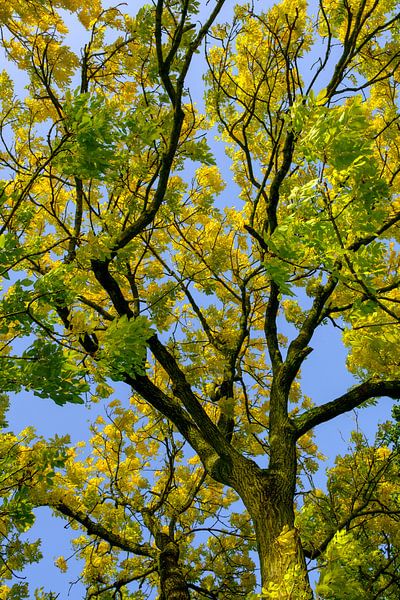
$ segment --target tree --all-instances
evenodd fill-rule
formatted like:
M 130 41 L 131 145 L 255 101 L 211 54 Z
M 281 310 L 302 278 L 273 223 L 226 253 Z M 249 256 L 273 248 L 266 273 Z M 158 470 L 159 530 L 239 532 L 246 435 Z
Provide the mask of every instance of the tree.
M 234 7 L 228 24 L 220 18 L 226 1 L 158 0 L 130 16 L 121 7 L 104 9 L 98 0 L 84 6 L 73 0 L 11 0 L 1 10 L 2 44 L 10 62 L 26 74 L 26 95 L 15 96 L 10 72 L 1 73 L 1 219 L 2 277 L 8 281 L 1 301 L 2 389 L 11 393 L 26 389 L 58 403 L 82 402 L 87 394 L 102 399 L 112 392 L 112 382 L 123 382 L 133 393 L 132 406 L 123 408 L 94 440 L 99 458 L 87 466 L 60 442 L 33 442 L 21 453 L 40 452 L 50 476 L 27 479 L 23 525 L 33 506 L 47 504 L 81 527 L 90 537 L 77 542 L 85 561 L 89 596 L 147 598 L 144 588 L 130 593 L 126 585 L 136 578 L 158 588 L 161 599 L 240 598 L 254 589 L 254 579 L 238 575 L 250 569 L 252 548 L 257 548 L 265 598 L 312 598 L 305 559 L 321 559 L 320 597 L 335 597 L 344 573 L 336 558 L 347 541 L 355 551 L 373 552 L 376 578 L 366 598 L 387 598 L 399 588 L 391 554 L 385 555 L 382 540 L 372 526 L 346 539 L 346 526 L 363 518 L 352 506 L 331 505 L 335 520 L 324 514 L 325 497 L 312 492 L 296 522 L 296 495 L 304 469 L 312 469 L 317 450 L 312 442 L 312 428 L 384 396 L 400 398 L 399 344 L 399 118 L 400 10 L 397 1 L 321 0 L 314 16 L 308 15 L 306 3 L 283 1 L 262 12 L 251 4 Z M 339 397 L 317 405 L 301 393 L 300 369 L 311 352 L 315 331 L 330 324 L 340 328 L 349 351 L 347 366 L 358 382 Z M 223 520 L 217 542 L 191 556 L 188 539 L 206 517 Z M 378 492 L 375 463 L 382 459 L 389 473 L 395 451 L 383 446 L 370 451 L 358 446 L 356 455 L 372 461 L 365 485 Z M 224 197 L 225 184 L 211 146 L 215 132 L 224 145 L 233 175 Z M 81 51 L 68 46 L 67 26 L 72 14 L 85 30 Z M 205 48 L 205 109 L 198 108 L 198 78 L 191 82 Z M 341 498 L 351 460 L 344 459 L 334 476 L 336 493 Z M 384 506 L 388 515 L 399 514 L 391 500 L 360 494 L 361 503 Z M 234 500 L 233 490 L 247 510 L 227 523 L 225 512 Z M 20 485 L 11 471 L 12 482 L 3 493 L 20 506 Z M 146 483 L 141 473 L 157 455 L 163 467 Z M 238 560 L 232 526 L 243 537 L 243 555 Z M 307 515 L 319 514 L 313 537 Z M 358 593 L 357 562 L 353 564 L 354 594 Z M 119 563 L 120 551 L 128 551 L 130 556 Z M 133 426 L 142 413 L 145 423 Z

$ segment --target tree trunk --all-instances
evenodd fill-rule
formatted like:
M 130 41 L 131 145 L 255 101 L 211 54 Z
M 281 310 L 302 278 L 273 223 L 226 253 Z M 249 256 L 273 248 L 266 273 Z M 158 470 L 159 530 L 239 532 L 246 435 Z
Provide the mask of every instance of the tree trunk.
M 232 474 L 235 481 L 235 487 L 251 516 L 255 531 L 260 562 L 262 584 L 267 598 L 283 600 L 311 600 L 313 595 L 309 582 L 302 546 L 297 530 L 294 525 L 294 498 L 296 478 L 296 447 L 289 434 L 286 438 L 282 435 L 280 459 L 274 462 L 276 469 L 261 469 L 254 463 L 245 459 L 233 467 Z
M 186 581 L 179 564 L 179 548 L 177 543 L 164 533 L 158 533 L 156 536 L 156 544 L 160 551 L 159 560 L 159 573 L 161 593 L 158 600 L 190 600 L 190 596 Z
M 266 487 L 260 484 L 255 495 L 253 487 L 253 498 L 248 501 L 247 508 L 250 514 L 254 525 L 260 562 L 262 585 L 264 590 L 268 590 L 274 599 L 285 600 L 309 600 L 313 597 L 309 583 L 302 547 L 297 530 L 294 525 L 293 497 L 289 501 L 279 493 L 279 483 L 274 489 L 272 480 Z

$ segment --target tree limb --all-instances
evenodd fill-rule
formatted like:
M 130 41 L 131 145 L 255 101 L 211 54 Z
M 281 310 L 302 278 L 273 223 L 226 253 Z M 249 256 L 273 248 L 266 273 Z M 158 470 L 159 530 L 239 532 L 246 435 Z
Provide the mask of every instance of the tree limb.
M 152 558 L 156 558 L 156 550 L 149 544 L 137 544 L 130 541 L 120 534 L 113 532 L 90 518 L 87 513 L 70 507 L 64 500 L 57 500 L 53 502 L 49 501 L 47 505 L 55 509 L 64 515 L 80 523 L 86 530 L 88 534 L 99 537 L 107 542 L 112 546 L 114 546 L 124 551 L 132 553 L 139 556 L 143 556 Z
M 328 421 L 359 406 L 364 402 L 372 398 L 386 396 L 395 399 L 400 399 L 400 380 L 394 380 L 380 381 L 372 378 L 367 381 L 357 385 L 341 396 L 320 406 L 314 407 L 297 417 L 293 418 L 293 423 L 296 429 L 296 437 L 297 439 L 314 427 L 320 424 Z

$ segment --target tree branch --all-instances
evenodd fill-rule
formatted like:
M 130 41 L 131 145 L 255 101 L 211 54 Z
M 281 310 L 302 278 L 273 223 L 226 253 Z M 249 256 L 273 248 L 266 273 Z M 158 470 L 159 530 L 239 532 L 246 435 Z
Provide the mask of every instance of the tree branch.
M 292 421 L 296 429 L 296 437 L 297 439 L 314 427 L 330 420 L 361 405 L 365 401 L 375 397 L 387 396 L 394 399 L 400 399 L 400 380 L 395 380 L 379 381 L 372 378 L 371 379 L 356 386 L 343 395 L 335 399 L 320 406 L 315 407 L 296 417 Z
M 156 359 L 162 366 L 171 379 L 172 383 L 172 389 L 175 395 L 180 399 L 205 439 L 210 443 L 219 456 L 230 456 L 233 450 L 227 441 L 224 435 L 212 421 L 196 397 L 186 379 L 185 375 L 177 363 L 174 357 L 163 344 L 159 340 L 155 334 L 148 341 L 149 346 Z
M 167 91 L 174 109 L 173 118 L 173 123 L 168 146 L 162 160 L 158 183 L 150 207 L 142 212 L 136 221 L 122 232 L 114 244 L 113 253 L 124 247 L 136 236 L 143 231 L 153 220 L 164 199 L 174 159 L 178 148 L 180 135 L 184 119 L 184 112 L 182 108 L 182 94 L 186 75 L 193 56 L 226 0 L 219 0 L 211 14 L 187 52 L 184 61 L 175 90 L 173 87 L 169 75 L 169 70 L 165 74 L 165 63 L 162 55 L 161 42 L 161 15 L 163 8 L 163 0 L 158 0 L 156 11 L 156 42 L 158 54 L 160 76 L 164 84 L 167 84 Z
M 289 346 L 286 360 L 284 366 L 286 373 L 287 386 L 290 385 L 296 376 L 303 361 L 312 350 L 308 345 L 320 320 L 320 316 L 328 300 L 332 294 L 338 282 L 337 277 L 331 275 L 325 285 L 320 286 L 315 296 L 313 304 L 296 338 L 292 340 Z M 339 270 L 341 265 L 338 261 L 335 268 Z
M 121 535 L 113 532 L 109 529 L 94 521 L 84 512 L 77 509 L 73 509 L 62 500 L 57 500 L 53 502 L 49 501 L 47 505 L 55 509 L 64 515 L 80 523 L 86 530 L 88 534 L 99 537 L 107 542 L 112 546 L 116 547 L 124 551 L 132 553 L 139 556 L 143 556 L 152 558 L 156 558 L 157 554 L 154 548 L 149 544 L 137 544 L 130 541 Z

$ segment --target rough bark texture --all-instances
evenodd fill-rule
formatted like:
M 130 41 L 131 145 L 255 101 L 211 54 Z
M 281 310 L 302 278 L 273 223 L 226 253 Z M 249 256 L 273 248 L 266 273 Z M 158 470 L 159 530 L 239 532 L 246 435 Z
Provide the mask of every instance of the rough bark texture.
M 260 562 L 262 584 L 265 589 L 274 589 L 282 600 L 308 600 L 313 598 L 308 578 L 302 546 L 298 533 L 295 527 L 294 500 L 297 470 L 296 449 L 296 435 L 291 421 L 282 410 L 280 422 L 275 422 L 270 430 L 271 434 L 275 430 L 280 431 L 281 435 L 271 436 L 271 448 L 270 465 L 268 469 L 262 469 L 252 461 L 242 457 L 238 460 L 234 459 L 230 471 L 229 484 L 236 489 L 247 509 L 254 525 Z M 282 398 L 275 398 L 276 403 L 281 401 L 283 406 Z
M 281 586 L 286 575 L 292 574 L 288 586 L 298 585 L 298 590 L 292 597 L 299 600 L 313 598 L 309 585 L 302 547 L 297 531 L 294 526 L 293 492 L 288 485 L 287 477 L 278 473 L 272 474 L 268 470 L 256 472 L 248 469 L 243 469 L 237 475 L 238 479 L 237 490 L 246 506 L 254 525 L 260 562 L 263 587 L 267 588 L 271 584 Z M 282 589 L 282 599 L 285 598 L 286 590 Z
M 289 591 L 294 587 L 292 598 L 300 599 L 312 597 L 308 581 L 303 552 L 299 537 L 294 525 L 293 499 L 288 497 L 281 485 L 282 482 L 278 476 L 271 478 L 266 485 L 263 481 L 257 481 L 258 485 L 252 485 L 252 492 L 247 500 L 247 508 L 252 518 L 256 534 L 263 586 L 267 589 L 269 585 L 276 585 L 280 590 L 280 598 L 286 598 Z M 285 582 L 285 576 L 290 577 L 286 586 Z
M 160 551 L 159 560 L 159 573 L 161 593 L 158 600 L 190 600 L 190 596 L 185 578 L 181 570 L 179 563 L 179 548 L 177 543 L 164 533 L 160 533 L 156 535 L 156 544 Z

